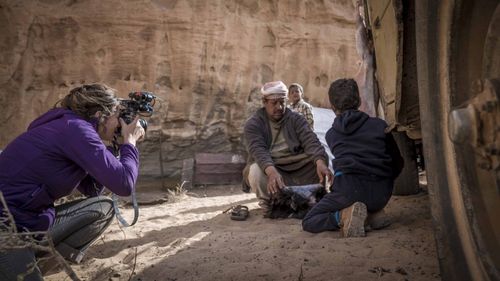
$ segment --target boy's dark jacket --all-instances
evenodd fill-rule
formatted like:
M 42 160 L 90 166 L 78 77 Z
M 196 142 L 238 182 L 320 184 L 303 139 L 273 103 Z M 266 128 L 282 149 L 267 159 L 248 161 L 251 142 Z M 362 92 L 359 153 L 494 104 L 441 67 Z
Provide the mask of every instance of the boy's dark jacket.
M 391 133 L 384 133 L 387 126 L 386 122 L 381 119 L 369 117 L 366 113 L 356 110 L 348 110 L 336 117 L 332 126 L 328 131 L 326 135 L 326 140 L 335 158 L 331 163 L 335 172 L 340 171 L 343 173 L 352 173 L 396 178 L 402 170 L 404 163 L 397 145 Z

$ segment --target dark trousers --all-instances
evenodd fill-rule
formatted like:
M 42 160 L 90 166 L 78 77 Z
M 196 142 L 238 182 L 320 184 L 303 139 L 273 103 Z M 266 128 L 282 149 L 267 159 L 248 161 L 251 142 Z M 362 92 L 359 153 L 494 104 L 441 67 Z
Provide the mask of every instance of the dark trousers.
M 76 257 L 81 256 L 88 246 L 98 238 L 110 224 L 114 215 L 111 198 L 101 196 L 77 200 L 60 205 L 56 207 L 56 219 L 53 226 L 49 231 L 55 246 L 59 253 L 64 257 L 74 261 Z M 38 253 L 29 248 L 26 248 L 4 252 L 0 252 L 0 280 L 17 280 L 17 275 L 26 273 L 31 268 L 29 264 L 36 265 L 36 256 L 47 254 L 45 253 Z M 25 280 L 43 280 L 42 274 L 38 266 L 35 266 L 33 272 L 25 276 Z
M 376 212 L 384 208 L 392 195 L 393 183 L 393 179 L 374 176 L 370 176 L 355 174 L 344 174 L 335 177 L 332 191 L 324 196 L 306 215 L 301 223 L 305 231 L 316 233 L 331 230 L 338 230 L 339 228 L 335 213 L 351 205 L 356 202 L 363 202 L 367 207 L 368 212 Z

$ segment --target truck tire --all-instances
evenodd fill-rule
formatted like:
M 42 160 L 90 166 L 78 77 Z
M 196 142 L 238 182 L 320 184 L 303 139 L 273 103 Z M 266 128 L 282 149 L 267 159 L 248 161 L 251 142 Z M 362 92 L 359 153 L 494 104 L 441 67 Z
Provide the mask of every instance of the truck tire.
M 499 173 L 498 166 L 488 166 L 483 162 L 485 147 L 498 144 L 498 129 L 485 129 L 476 122 L 459 124 L 464 132 L 460 138 L 472 138 L 471 132 L 481 137 L 469 143 L 457 143 L 458 137 L 452 133 L 453 127 L 450 122 L 454 120 L 450 114 L 457 109 L 474 103 L 477 92 L 471 91 L 477 81 L 500 79 L 500 5 L 498 0 L 445 0 L 441 1 L 427 0 L 415 0 L 416 11 L 417 66 L 422 133 L 431 208 L 442 278 L 444 280 L 500 280 L 499 270 L 500 266 L 500 198 Z M 500 89 L 496 87 L 496 103 L 492 102 L 491 111 L 493 123 L 500 118 L 498 99 Z M 499 156 L 491 151 L 489 158 L 496 165 Z M 489 143 L 484 142 L 485 137 L 490 139 Z M 479 116 L 471 116 L 471 120 Z
M 394 132 L 393 135 L 399 149 L 404 160 L 404 167 L 400 175 L 396 179 L 394 183 L 393 195 L 410 195 L 415 194 L 419 192 L 419 184 L 418 171 L 416 159 L 416 150 L 414 141 L 407 136 L 405 132 Z

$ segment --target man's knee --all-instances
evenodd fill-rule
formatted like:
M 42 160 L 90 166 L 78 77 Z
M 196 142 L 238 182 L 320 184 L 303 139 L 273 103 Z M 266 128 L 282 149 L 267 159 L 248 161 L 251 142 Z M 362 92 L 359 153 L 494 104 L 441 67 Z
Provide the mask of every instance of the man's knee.
M 267 177 L 260 167 L 259 168 L 258 164 L 255 163 L 250 166 L 249 171 L 248 178 L 248 182 L 250 186 L 252 192 L 254 192 L 258 198 L 263 199 L 269 199 L 269 194 L 267 190 Z
M 257 163 L 251 164 L 248 173 L 248 182 L 253 192 L 257 193 L 258 191 L 262 192 L 266 192 L 267 190 L 267 178 L 266 174 L 262 170 Z
M 253 179 L 257 178 L 259 179 L 265 176 L 265 174 L 257 163 L 254 163 L 250 165 L 249 170 L 249 178 L 253 178 Z
M 254 192 L 259 186 L 263 184 L 262 183 L 267 181 L 267 177 L 260 167 L 259 167 L 257 163 L 255 163 L 249 166 L 248 179 L 249 184 Z

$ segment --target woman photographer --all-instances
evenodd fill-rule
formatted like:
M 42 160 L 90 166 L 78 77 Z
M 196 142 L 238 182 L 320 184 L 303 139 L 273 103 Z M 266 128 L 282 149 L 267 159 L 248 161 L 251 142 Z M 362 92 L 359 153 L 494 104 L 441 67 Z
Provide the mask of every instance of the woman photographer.
M 129 196 L 134 188 L 138 174 L 139 154 L 135 143 L 146 134 L 137 119 L 128 125 L 119 117 L 119 101 L 115 96 L 114 90 L 102 84 L 91 84 L 78 87 L 71 90 L 69 94 L 57 103 L 55 107 L 32 122 L 26 131 L 11 142 L 0 155 L 0 189 L 13 216 L 18 231 L 49 231 L 56 248 L 62 255 L 71 260 L 79 260 L 87 248 L 109 225 L 114 215 L 111 198 L 100 196 L 104 186 L 117 195 Z M 28 273 L 30 266 L 37 264 L 34 249 L 25 248 L 0 253 L 0 280 L 16 280 L 16 275 Z M 63 204 L 54 207 L 54 201 L 71 193 L 76 188 L 88 197 Z M 116 134 L 118 126 L 121 131 L 118 160 L 102 141 L 112 141 Z M 34 270 L 25 280 L 43 280 L 39 269 L 36 265 Z

